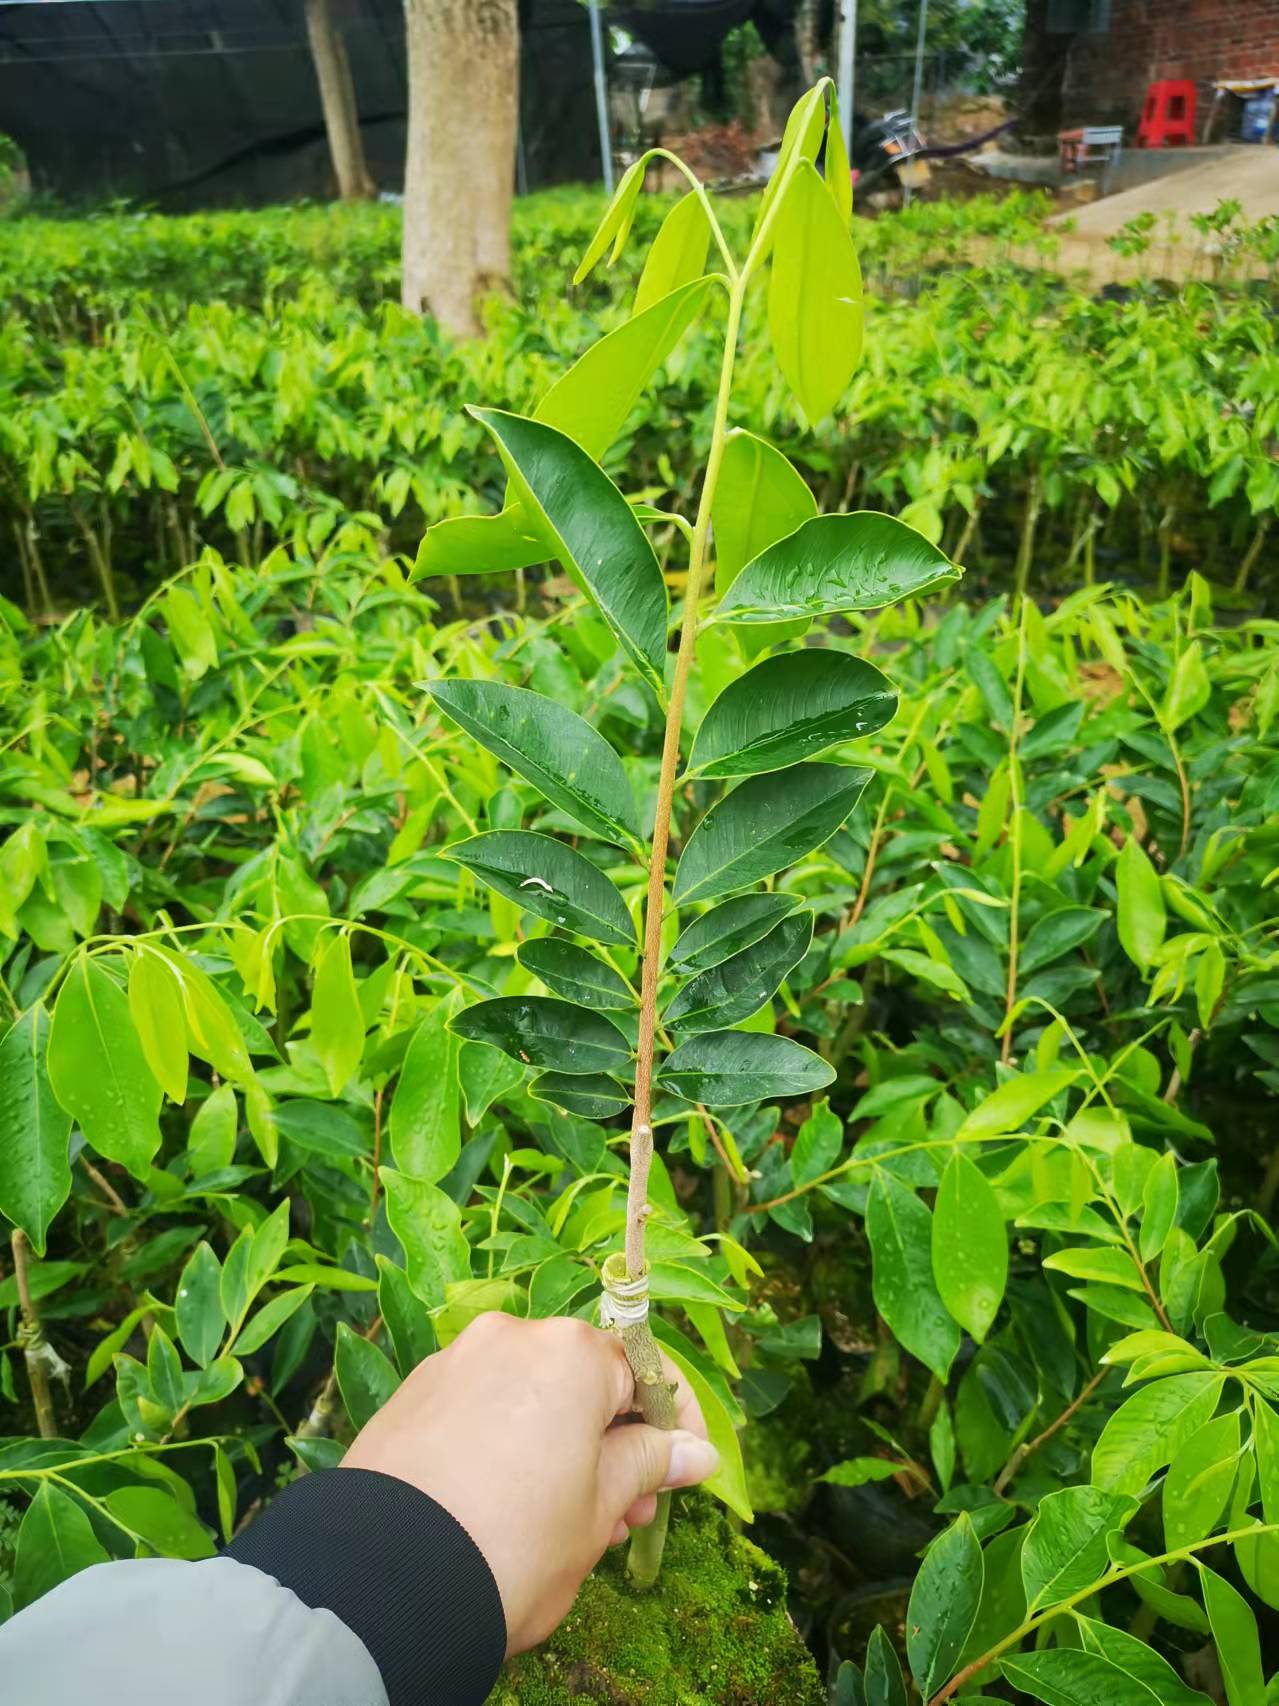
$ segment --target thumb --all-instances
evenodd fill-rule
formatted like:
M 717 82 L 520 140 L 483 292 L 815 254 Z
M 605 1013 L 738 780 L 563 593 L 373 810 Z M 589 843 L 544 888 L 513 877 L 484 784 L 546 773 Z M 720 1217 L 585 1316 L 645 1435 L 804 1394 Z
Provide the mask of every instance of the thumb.
M 709 1442 L 686 1430 L 663 1430 L 639 1423 L 612 1428 L 604 1436 L 600 1464 L 600 1483 L 607 1510 L 618 1518 L 642 1495 L 695 1485 L 710 1477 L 719 1466 L 719 1454 Z

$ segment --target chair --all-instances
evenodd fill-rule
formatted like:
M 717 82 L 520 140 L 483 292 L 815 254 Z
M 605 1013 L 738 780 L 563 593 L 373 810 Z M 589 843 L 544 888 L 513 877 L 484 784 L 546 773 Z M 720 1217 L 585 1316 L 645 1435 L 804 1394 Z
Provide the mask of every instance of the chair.
M 1175 79 L 1152 82 L 1148 87 L 1137 137 L 1137 146 L 1157 148 L 1172 145 L 1193 145 L 1196 101 L 1196 86 L 1192 80 Z

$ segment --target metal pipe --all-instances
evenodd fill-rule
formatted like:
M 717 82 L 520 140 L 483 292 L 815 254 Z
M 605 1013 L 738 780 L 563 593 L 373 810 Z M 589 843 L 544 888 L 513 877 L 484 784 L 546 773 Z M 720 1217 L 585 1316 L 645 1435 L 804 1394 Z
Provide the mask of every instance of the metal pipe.
M 851 151 L 855 78 L 855 61 L 858 0 L 841 0 L 837 68 L 837 92 L 841 118 L 846 140 Z
M 603 176 L 606 191 L 611 198 L 614 188 L 614 173 L 608 114 L 603 35 L 598 4 L 592 3 L 589 8 L 594 74 L 594 84 Z
M 911 114 L 916 126 L 919 126 L 922 88 L 928 0 L 920 0 L 919 8 Z

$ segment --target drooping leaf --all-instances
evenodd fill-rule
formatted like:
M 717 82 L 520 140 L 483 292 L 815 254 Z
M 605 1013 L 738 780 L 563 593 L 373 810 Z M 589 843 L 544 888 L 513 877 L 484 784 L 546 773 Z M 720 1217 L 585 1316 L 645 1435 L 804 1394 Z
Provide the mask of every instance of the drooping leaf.
M 102 1155 L 127 1167 L 136 1177 L 143 1178 L 162 1140 L 158 1120 L 163 1091 L 146 1062 L 124 991 L 96 961 L 82 954 L 71 965 L 54 1007 L 47 1053 L 48 1074 L 57 1100 L 81 1127 L 89 1143 Z
M 869 770 L 814 762 L 745 780 L 706 813 L 687 841 L 677 867 L 672 897 L 677 905 L 724 895 L 799 862 L 832 836 L 855 806 L 870 776 Z
M 836 1077 L 832 1068 L 816 1054 L 785 1036 L 729 1030 L 702 1033 L 679 1045 L 658 1068 L 654 1082 L 689 1101 L 717 1107 L 741 1105 L 778 1096 L 800 1095 L 823 1088 Z
M 768 314 L 771 343 L 778 365 L 812 425 L 830 413 L 843 394 L 861 356 L 863 319 L 862 278 L 848 227 L 814 167 L 805 160 L 796 168 L 776 210 Z
M 519 963 L 533 973 L 557 995 L 585 1006 L 617 1010 L 635 1007 L 636 999 L 621 976 L 609 965 L 578 945 L 549 936 L 521 943 L 517 952 Z
M 15 1611 L 21 1611 L 55 1586 L 89 1566 L 108 1562 L 110 1557 L 96 1535 L 83 1506 L 73 1497 L 48 1481 L 42 1479 L 18 1529 L 13 1579 L 13 1602 Z
M 635 927 L 620 894 L 606 876 L 581 853 L 548 835 L 522 830 L 489 831 L 442 849 L 443 856 L 465 866 L 490 887 L 540 917 L 601 943 L 634 946 Z
M 343 1402 L 355 1429 L 361 1429 L 399 1388 L 400 1377 L 391 1361 L 376 1345 L 356 1332 L 345 1322 L 338 1321 L 335 1343 L 334 1368 Z
M 959 579 L 961 573 L 928 538 L 903 522 L 876 511 L 861 511 L 815 517 L 759 554 L 743 568 L 720 603 L 716 617 L 725 621 L 748 624 L 880 608 L 909 596 L 916 596 Z
M 664 1012 L 663 1021 L 683 1033 L 705 1031 L 729 1027 L 749 1018 L 771 997 L 791 970 L 802 960 L 812 942 L 813 914 L 804 913 L 784 918 L 764 938 L 695 977 L 679 991 Z
M 350 938 L 346 931 L 336 931 L 319 947 L 313 988 L 311 1040 L 327 1079 L 331 1095 L 338 1096 L 358 1067 L 363 1054 L 365 1025 L 351 965 Z
M 1118 897 L 1117 926 L 1121 944 L 1131 960 L 1144 972 L 1149 968 L 1153 956 L 1163 942 L 1166 929 L 1166 908 L 1159 878 L 1150 859 L 1133 834 L 1124 843 L 1115 866 L 1115 879 Z
M 39 1002 L 20 1016 L 0 1039 L 0 1213 L 25 1232 L 38 1257 L 45 1256 L 47 1228 L 70 1194 L 71 1180 L 68 1150 L 72 1119 L 54 1097 L 47 1068 L 50 1021 Z
M 539 693 L 497 682 L 459 680 L 433 682 L 429 688 L 437 705 L 453 721 L 587 829 L 604 840 L 633 845 L 640 835 L 638 813 L 627 776 L 614 750 L 594 728 L 572 710 Z
M 1185 1373 L 1154 1381 L 1134 1392 L 1109 1418 L 1092 1454 L 1092 1484 L 1114 1492 L 1139 1495 L 1155 1472 L 1170 1463 L 1183 1444 L 1210 1418 L 1217 1404 L 1225 1377 L 1217 1372 L 1206 1371 Z
M 633 313 L 640 314 L 674 290 L 700 277 L 704 270 L 712 234 L 701 197 L 691 189 L 668 213 L 650 247 L 636 293 Z
M 1070 1486 L 1045 1496 L 1040 1502 L 1021 1549 L 1021 1569 L 1028 1613 L 1059 1603 L 1107 1573 L 1110 1564 L 1109 1537 L 1121 1531 L 1138 1507 L 1136 1499 L 1087 1486 Z
M 575 1075 L 626 1072 L 632 1053 L 623 1033 L 601 1013 L 552 997 L 517 996 L 491 998 L 464 1010 L 451 1021 L 452 1028 L 459 1036 L 490 1044 L 528 1065 Z
M 704 971 L 757 942 L 800 905 L 800 897 L 780 892 L 745 894 L 714 907 L 692 923 L 682 932 L 670 952 L 669 963 L 672 970 L 685 974 L 695 974 Z
M 740 1445 L 735 1426 L 714 1388 L 699 1369 L 668 1338 L 664 1336 L 661 1347 L 687 1382 L 706 1422 L 708 1437 L 720 1454 L 720 1467 L 702 1486 L 721 1500 L 746 1523 L 754 1521 Z
M 599 1120 L 610 1118 L 629 1106 L 632 1099 L 630 1091 L 616 1079 L 603 1074 L 573 1074 L 561 1072 L 543 1072 L 532 1081 L 528 1091 L 533 1097 L 586 1119 Z
M 932 1269 L 939 1293 L 950 1314 L 979 1344 L 983 1342 L 1002 1301 L 1008 1273 L 1008 1235 L 995 1193 L 977 1166 L 958 1151 L 947 1164 L 937 1193 L 932 1226 Z
M 968 1514 L 961 1512 L 955 1522 L 930 1546 L 912 1588 L 906 1620 L 908 1657 L 911 1670 L 925 1701 L 951 1677 L 976 1615 L 982 1592 L 984 1573 L 981 1547 Z
M 1225 1687 L 1228 1706 L 1265 1706 L 1266 1692 L 1256 1618 L 1245 1600 L 1228 1582 L 1204 1565 L 1199 1564 L 1201 1587 Z
M 470 1250 L 461 1225 L 461 1211 L 451 1197 L 439 1187 L 383 1166 L 379 1173 L 386 1190 L 387 1218 L 405 1253 L 405 1270 L 414 1294 L 432 1309 L 444 1305 L 447 1285 L 470 1277 Z
M 735 777 L 777 770 L 816 757 L 834 747 L 884 727 L 896 713 L 897 696 L 887 678 L 871 664 L 848 654 L 826 649 L 810 648 L 769 657 L 728 685 L 708 709 L 697 734 L 689 760 L 688 771 L 710 777 Z
M 1200 1540 L 1213 1531 L 1226 1510 L 1239 1465 L 1239 1418 L 1237 1412 L 1228 1412 L 1207 1422 L 1182 1444 L 1172 1460 L 1162 1488 L 1163 1523 L 1167 1550 L 1173 1550 Z
M 876 1167 L 867 1200 L 866 1227 L 872 1255 L 873 1293 L 876 1307 L 896 1339 L 931 1370 L 939 1380 L 945 1381 L 960 1344 L 960 1332 L 938 1293 L 932 1270 L 932 1215 L 918 1196 L 889 1171 Z
M 652 154 L 651 149 L 630 164 L 618 182 L 603 216 L 573 276 L 572 283 L 578 285 L 588 276 L 610 245 L 614 248 L 608 264 L 613 265 L 620 255 L 633 221 L 636 205 L 643 186 L 644 173 Z
M 399 1171 L 432 1184 L 445 1176 L 457 1161 L 461 1143 L 460 1088 L 458 1059 L 460 1046 L 449 1022 L 458 1009 L 455 997 L 439 1000 L 414 1031 L 402 1063 L 390 1108 L 388 1122 L 391 1155 Z
M 181 989 L 166 961 L 143 947 L 134 952 L 130 961 L 128 980 L 128 1005 L 147 1064 L 170 1100 L 179 1105 L 185 1101 L 188 1072 L 188 1044 Z
M 665 585 L 653 550 L 622 494 L 576 442 L 545 424 L 498 410 L 471 409 L 494 437 L 511 479 L 513 491 L 551 540 L 555 555 L 587 591 L 626 654 L 659 698 L 663 699 L 668 609 Z
M 1059 1647 L 1000 1659 L 1000 1667 L 1006 1679 L 1017 1689 L 1050 1706 L 1125 1706 L 1159 1706 L 1158 1696 L 1138 1678 L 1096 1653 L 1080 1649 Z

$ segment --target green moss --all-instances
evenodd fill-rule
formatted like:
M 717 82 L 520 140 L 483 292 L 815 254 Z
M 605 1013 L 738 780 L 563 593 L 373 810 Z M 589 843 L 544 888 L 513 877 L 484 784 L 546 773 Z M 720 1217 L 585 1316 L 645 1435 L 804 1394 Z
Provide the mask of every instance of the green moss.
M 771 1416 L 753 1422 L 741 1435 L 744 1461 L 751 1504 L 755 1512 L 797 1514 L 807 1502 L 812 1491 L 811 1446 L 802 1435 L 798 1436 L 789 1420 Z
M 703 1495 L 676 1497 L 659 1587 L 639 1595 L 624 1581 L 624 1548 L 611 1552 L 584 1586 L 569 1617 L 546 1646 L 508 1665 L 491 1699 L 492 1706 L 757 1706 L 784 1701 L 789 1706 L 823 1706 L 826 1697 L 810 1655 L 786 1612 L 784 1571 L 732 1528 L 718 1505 Z

